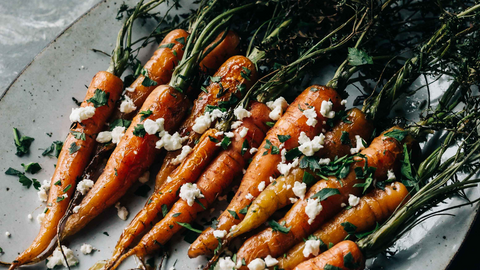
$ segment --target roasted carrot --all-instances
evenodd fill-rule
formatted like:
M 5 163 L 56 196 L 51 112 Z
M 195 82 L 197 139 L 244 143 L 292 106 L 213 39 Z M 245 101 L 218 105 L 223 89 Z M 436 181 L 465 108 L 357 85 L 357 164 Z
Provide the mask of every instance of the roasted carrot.
M 81 176 L 90 158 L 95 147 L 95 139 L 98 134 L 110 115 L 114 107 L 115 102 L 118 100 L 123 89 L 123 84 L 120 78 L 106 71 L 102 71 L 97 73 L 92 80 L 89 87 L 85 98 L 81 105 L 81 108 L 94 108 L 94 115 L 89 118 L 73 124 L 67 137 L 58 159 L 51 183 L 49 197 L 47 203 L 48 207 L 38 235 L 30 247 L 16 258 L 11 267 L 12 269 L 29 262 L 41 254 L 50 244 L 57 232 L 56 228 L 60 220 L 65 213 L 76 186 L 77 178 Z M 109 98 L 103 103 L 94 105 L 91 101 L 95 93 L 105 95 Z
M 205 56 L 202 60 L 199 65 L 201 71 L 207 74 L 212 74 L 229 58 L 234 55 L 238 54 L 239 49 L 240 39 L 238 35 L 233 31 L 229 31 L 224 37 L 224 32 L 220 33 L 214 41 L 208 47 L 204 49 Z M 219 44 L 213 48 L 213 47 L 217 42 Z M 223 40 L 220 39 L 223 37 Z
M 325 252 L 314 258 L 300 264 L 294 269 L 303 270 L 318 270 L 331 269 L 354 270 L 359 270 L 364 269 L 365 265 L 365 260 L 361 250 L 359 248 L 355 242 L 349 240 L 345 240 L 337 244 Z
M 221 135 L 217 135 L 218 131 L 213 128 L 203 134 L 199 141 L 195 146 L 192 151 L 179 166 L 172 173 L 170 177 L 171 180 L 164 185 L 159 191 L 153 193 L 145 206 L 135 217 L 128 226 L 124 230 L 115 248 L 111 261 L 114 262 L 131 244 L 134 240 L 136 236 L 140 235 L 150 224 L 158 219 L 159 215 L 164 211 L 164 207 L 170 208 L 173 203 L 178 199 L 178 191 L 183 184 L 194 182 L 199 176 L 215 155 L 215 152 L 221 147 L 216 144 L 223 139 Z
M 164 128 L 166 132 L 174 130 L 182 118 L 188 107 L 188 101 L 185 96 L 172 87 L 163 85 L 156 88 L 149 96 L 143 105 L 140 111 L 151 111 L 150 115 L 143 120 L 144 115 L 139 114 L 133 119 L 132 123 L 123 136 L 109 159 L 105 168 L 93 187 L 87 194 L 79 206 L 79 212 L 71 214 L 66 223 L 65 228 L 61 236 L 62 239 L 76 233 L 90 221 L 104 210 L 116 203 L 153 162 L 155 156 L 158 151 L 155 147 L 156 142 L 160 139 L 155 134 L 151 135 L 147 133 L 138 134 L 139 125 L 148 119 L 155 121 L 160 118 L 164 118 Z
M 234 136 L 231 140 L 230 146 L 219 154 L 202 174 L 196 184 L 204 198 L 199 198 L 199 203 L 195 202 L 191 206 L 183 199 L 178 200 L 173 206 L 165 217 L 158 223 L 141 239 L 140 243 L 123 256 L 112 269 L 114 269 L 126 258 L 134 254 L 139 257 L 143 257 L 160 248 L 160 245 L 164 245 L 172 236 L 182 228 L 181 224 L 192 222 L 196 217 L 198 213 L 208 208 L 222 191 L 230 185 L 234 178 L 240 176 L 248 160 L 253 155 L 246 148 L 246 140 L 249 147 L 258 147 L 263 140 L 268 129 L 266 122 L 270 121 L 268 115 L 270 111 L 268 107 L 261 103 L 256 102 L 252 104 L 250 111 L 252 116 L 244 119 L 242 125 L 233 132 Z M 241 134 L 244 128 L 248 129 L 247 134 Z
M 263 258 L 269 255 L 276 257 L 280 256 L 294 245 L 315 231 L 319 226 L 332 217 L 342 209 L 341 204 L 349 204 L 349 196 L 359 196 L 362 192 L 362 188 L 355 185 L 366 181 L 357 179 L 358 167 L 367 175 L 369 170 L 372 176 L 368 177 L 363 178 L 374 180 L 381 181 L 387 178 L 387 171 L 392 170 L 397 171 L 400 165 L 400 158 L 403 153 L 403 144 L 396 139 L 391 137 L 385 136 L 386 133 L 401 128 L 395 127 L 386 131 L 374 139 L 369 147 L 360 152 L 361 155 L 354 156 L 355 162 L 350 165 L 350 170 L 346 177 L 342 179 L 336 179 L 336 177 L 331 177 L 327 180 L 322 180 L 313 185 L 306 194 L 304 198 L 297 201 L 282 219 L 278 223 L 289 229 L 288 234 L 269 228 L 262 231 L 247 240 L 238 251 L 237 258 L 243 259 L 248 263 L 256 258 Z M 322 190 L 328 191 L 335 191 L 325 198 L 319 198 Z M 375 167 L 374 171 L 370 169 L 365 170 L 365 163 L 369 167 Z M 406 143 L 411 141 L 408 135 L 404 140 Z M 315 195 L 318 197 L 310 198 Z
M 297 198 L 292 187 L 294 187 L 296 182 L 303 183 L 304 169 L 296 168 L 291 173 L 286 176 L 282 175 L 275 180 L 275 184 L 271 183 L 252 203 L 247 213 L 242 221 L 232 229 L 224 240 L 228 240 L 250 231 L 266 222 L 269 217 L 277 210 L 284 207 L 289 204 L 293 203 Z M 342 157 L 350 154 L 351 147 L 356 147 L 355 135 L 364 138 L 370 138 L 373 130 L 373 125 L 366 119 L 366 115 L 358 109 L 354 108 L 349 111 L 347 117 L 334 126 L 333 130 L 326 133 L 324 145 L 315 155 L 321 158 L 327 158 L 332 160 L 336 157 Z M 342 144 L 341 140 L 342 132 L 347 132 L 352 145 Z
M 209 86 L 206 88 L 207 92 L 201 92 L 195 101 L 191 113 L 178 130 L 181 136 L 188 136 L 187 145 L 192 146 L 201 135 L 192 129 L 195 124 L 196 119 L 204 114 L 207 105 L 214 106 L 218 106 L 220 102 L 225 102 L 230 100 L 232 96 L 240 97 L 245 91 L 249 89 L 257 79 L 257 74 L 255 66 L 252 61 L 243 56 L 233 56 L 226 61 L 218 70 L 214 76 L 220 80 L 211 81 Z M 177 166 L 172 164 L 172 160 L 179 154 L 179 150 L 168 153 L 163 162 L 161 168 L 156 177 L 156 182 L 155 189 L 158 190 L 166 180 L 169 175 Z M 241 84 L 245 90 L 239 91 Z M 251 74 L 246 78 L 247 72 Z M 244 71 L 249 69 L 249 72 Z
M 184 29 L 176 29 L 167 34 L 160 44 L 158 48 L 150 59 L 143 67 L 144 72 L 147 74 L 149 80 L 153 80 L 156 85 L 147 86 L 143 85 L 146 78 L 145 74 L 140 74 L 130 86 L 126 88 L 125 97 L 131 100 L 137 109 L 131 112 L 122 112 L 119 105 L 116 109 L 111 119 L 132 119 L 136 114 L 149 95 L 158 85 L 162 85 L 168 83 L 170 80 L 174 69 L 183 55 L 185 41 L 189 34 Z
M 405 186 L 399 182 L 395 182 L 390 185 L 385 186 L 385 190 L 375 189 L 361 198 L 359 204 L 349 209 L 344 210 L 326 223 L 321 226 L 313 235 L 315 239 L 320 240 L 326 245 L 334 245 L 345 239 L 349 235 L 342 225 L 347 222 L 353 224 L 356 228 L 356 232 L 364 232 L 373 230 L 377 224 L 381 224 L 403 203 L 408 199 L 409 192 Z M 302 241 L 291 249 L 284 255 L 277 258 L 279 269 L 294 270 L 297 265 L 310 258 L 316 257 L 313 253 L 307 256 L 304 255 L 305 242 Z
M 270 182 L 270 177 L 276 177 L 280 174 L 276 166 L 282 162 L 282 155 L 278 154 L 272 154 L 272 146 L 279 147 L 281 143 L 277 135 L 287 135 L 292 136 L 284 144 L 285 149 L 289 150 L 298 146 L 298 139 L 301 132 L 305 132 L 308 137 L 312 137 L 320 133 L 325 126 L 324 122 L 328 119 L 320 113 L 322 102 L 332 101 L 332 111 L 338 111 L 342 108 L 341 99 L 335 90 L 323 86 L 313 85 L 302 92 L 288 108 L 284 114 L 269 132 L 249 166 L 246 173 L 236 194 L 227 208 L 227 210 L 221 214 L 217 228 L 220 230 L 229 230 L 234 225 L 239 223 L 244 217 L 238 212 L 251 203 L 252 199 L 248 195 L 255 197 L 259 195 L 258 185 L 264 180 L 268 186 Z M 207 228 L 191 246 L 188 253 L 189 257 L 195 257 L 206 254 L 211 254 L 218 245 L 218 240 L 214 237 L 212 228 Z M 308 119 L 303 112 L 312 107 L 317 116 L 317 123 L 313 127 L 307 124 Z M 238 220 L 232 214 L 234 211 L 239 216 Z

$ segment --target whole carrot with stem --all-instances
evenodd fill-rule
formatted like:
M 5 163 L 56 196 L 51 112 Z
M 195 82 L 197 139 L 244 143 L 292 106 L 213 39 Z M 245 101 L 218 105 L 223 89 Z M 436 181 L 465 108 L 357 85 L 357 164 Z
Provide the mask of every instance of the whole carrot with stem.
M 70 118 L 74 124 L 71 128 L 58 159 L 57 165 L 52 178 L 50 192 L 47 204 L 48 208 L 43 221 L 38 235 L 30 247 L 18 256 L 9 268 L 14 269 L 22 265 L 37 262 L 43 259 L 55 243 L 54 239 L 57 232 L 57 226 L 60 220 L 65 213 L 77 183 L 77 178 L 81 176 L 92 154 L 96 144 L 95 140 L 97 135 L 110 116 L 117 101 L 123 89 L 123 84 L 119 76 L 125 71 L 130 52 L 132 25 L 136 18 L 158 5 L 160 1 L 152 1 L 145 4 L 141 1 L 131 16 L 127 19 L 118 35 L 116 46 L 113 52 L 109 68 L 96 74 L 89 86 L 86 97 L 80 108 L 73 110 Z

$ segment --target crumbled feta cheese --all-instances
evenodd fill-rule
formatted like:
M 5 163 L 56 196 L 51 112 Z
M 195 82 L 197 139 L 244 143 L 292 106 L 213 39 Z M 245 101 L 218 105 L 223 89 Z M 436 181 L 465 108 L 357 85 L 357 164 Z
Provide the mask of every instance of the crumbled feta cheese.
M 318 163 L 320 164 L 318 165 L 327 165 L 332 161 L 328 158 L 320 158 Z
M 268 255 L 264 260 L 267 267 L 272 267 L 278 264 L 278 260 L 277 260 L 270 255 Z
M 135 88 L 131 87 L 126 87 L 125 90 L 129 92 L 134 92 L 135 90 Z
M 95 107 L 89 106 L 86 107 L 72 108 L 72 111 L 69 118 L 71 122 L 81 122 L 90 118 L 94 116 L 95 112 Z
M 223 117 L 226 113 L 218 109 L 216 109 L 211 112 L 205 112 L 205 114 L 200 116 L 195 119 L 195 123 L 193 127 L 192 128 L 196 133 L 203 134 L 211 125 L 217 118 L 219 118 Z
M 92 180 L 88 179 L 83 179 L 83 180 L 79 182 L 76 189 L 83 195 L 84 195 L 93 187 L 94 183 Z
M 305 195 L 307 187 L 306 183 L 301 182 L 303 183 L 297 181 L 297 182 L 294 183 L 293 191 L 296 196 L 302 199 L 306 196 Z
M 168 175 L 166 182 L 167 183 L 171 182 L 173 179 L 169 176 Z
M 142 174 L 143 175 L 139 177 L 139 182 L 143 184 L 147 183 L 149 181 L 150 173 L 151 172 L 147 171 L 146 172 Z
M 125 98 L 120 105 L 120 111 L 127 114 L 132 112 L 136 110 L 137 108 L 133 102 L 134 101 L 127 96 L 125 96 Z
M 231 270 L 235 268 L 235 264 L 231 258 L 232 257 L 227 257 L 223 258 L 220 258 L 217 263 L 214 269 L 215 270 Z
M 239 132 L 240 137 L 243 138 L 247 135 L 249 129 L 245 127 L 243 127 Z
M 43 202 L 47 202 L 48 198 L 48 195 L 46 190 L 41 187 L 37 193 L 39 199 Z
M 246 173 L 246 169 L 242 169 L 242 173 L 245 174 Z
M 182 147 L 182 149 L 181 153 L 170 162 L 174 165 L 177 165 L 181 163 L 187 156 L 192 150 L 192 148 L 190 146 L 186 145 Z
M 236 121 L 231 124 L 231 129 L 236 129 L 242 125 L 244 123 L 241 121 Z
M 117 208 L 117 214 L 119 218 L 123 220 L 127 220 L 128 215 L 129 213 L 126 207 L 120 205 L 120 202 L 117 202 L 115 205 L 116 210 Z
M 341 105 L 346 105 L 347 103 L 347 99 L 346 101 L 345 99 L 341 101 Z
M 160 150 L 163 146 L 167 151 L 174 151 L 179 149 L 182 148 L 182 144 L 187 138 L 187 136 L 183 137 L 181 137 L 179 133 L 175 132 L 173 135 L 167 134 L 164 135 L 161 139 L 156 142 L 156 148 Z
M 196 198 L 204 198 L 203 194 L 201 192 L 198 188 L 196 184 L 188 183 L 185 184 L 181 186 L 179 197 L 186 201 L 189 206 L 192 206 L 194 203 Z
M 263 182 L 260 182 L 258 186 L 258 189 L 261 193 L 265 188 L 266 184 L 265 181 L 261 181 Z
M 33 220 L 33 216 L 31 214 L 27 214 L 29 215 L 27 216 L 29 220 Z
M 230 232 L 233 231 L 235 231 L 237 227 L 237 225 L 233 225 L 230 230 Z
M 320 244 L 321 244 L 320 240 L 308 240 L 305 242 L 305 246 L 303 250 L 303 254 L 305 258 L 308 258 L 310 255 L 311 254 L 315 256 L 316 256 L 319 254 L 320 250 Z
M 344 203 L 340 203 L 342 204 L 340 205 L 342 208 L 348 206 Z
M 73 208 L 73 213 L 78 213 L 80 209 L 80 206 L 78 205 Z
M 245 197 L 246 199 L 250 200 L 254 199 L 254 196 L 252 194 L 248 193 Z
M 57 247 L 51 256 L 47 258 L 47 265 L 46 263 L 47 268 L 52 269 L 56 266 L 58 265 L 62 265 L 66 267 L 67 267 L 67 261 L 69 266 L 73 266 L 77 264 L 79 262 L 77 258 L 75 256 L 73 251 L 65 246 L 62 245 L 62 249 L 65 256 L 67 260 L 65 262 L 65 260 L 59 247 Z
M 222 131 L 218 131 L 220 132 L 216 132 L 215 135 L 215 136 L 219 137 L 224 135 L 224 132 Z
M 308 199 L 307 201 L 307 205 L 305 208 L 305 212 L 309 218 L 308 223 L 308 224 L 312 224 L 316 217 L 322 210 L 323 208 L 320 201 L 316 198 L 317 199 Z
M 350 151 L 352 155 L 358 153 L 362 150 L 365 149 L 364 143 L 366 144 L 362 138 L 358 135 L 355 135 L 356 142 L 356 146 L 355 148 L 351 148 Z
M 36 218 L 37 222 L 37 223 L 42 224 L 44 220 L 45 216 L 45 213 L 42 213 L 36 216 L 38 217 Z
M 247 265 L 249 266 L 247 266 L 249 270 L 264 270 L 265 268 L 265 263 L 262 259 L 258 258 L 256 258 Z
M 327 101 L 323 100 L 321 105 L 320 112 L 324 117 L 329 118 L 334 118 L 335 116 L 335 111 L 332 111 L 333 107 L 333 103 L 331 101 Z
M 394 170 L 388 170 L 387 173 L 387 180 L 392 180 L 390 181 L 396 180 L 396 177 L 393 171 Z
M 315 127 L 315 126 L 317 123 L 318 122 L 316 118 L 317 116 L 317 112 L 316 114 L 315 108 L 312 107 L 312 108 L 304 110 L 303 113 L 303 115 L 307 117 L 306 125 L 307 124 L 309 126 Z
M 148 133 L 150 135 L 156 134 L 156 133 L 164 131 L 164 118 L 159 118 L 154 121 L 150 119 L 146 119 L 144 122 L 144 128 L 147 134 Z
M 93 249 L 93 246 L 89 244 L 84 243 L 81 247 L 81 252 L 85 255 L 92 253 Z
M 322 134 L 319 135 L 314 137 L 312 141 L 311 139 L 306 136 L 305 132 L 301 131 L 298 141 L 300 145 L 299 145 L 298 149 L 306 156 L 312 156 L 319 150 L 323 147 L 325 136 Z
M 269 116 L 272 120 L 279 120 L 282 115 L 284 110 L 288 107 L 288 103 L 286 101 L 283 97 L 279 97 L 274 101 L 270 101 L 265 104 L 271 109 L 271 113 L 270 111 Z
M 7 231 L 8 232 L 5 232 L 6 237 L 10 237 L 11 235 L 11 233 Z
M 243 120 L 245 118 L 251 117 L 252 113 L 245 109 L 241 106 L 238 107 L 234 109 L 234 114 L 239 121 Z
M 258 150 L 258 148 L 252 147 L 249 152 L 251 153 L 249 154 L 253 154 L 257 152 Z
M 299 163 L 299 159 L 297 158 L 296 157 L 293 161 L 293 162 L 287 164 L 283 162 L 278 164 L 277 167 L 277 168 L 282 175 L 288 175 L 292 168 L 297 167 Z
M 125 132 L 125 127 L 122 127 L 118 126 L 114 128 L 111 133 L 112 139 L 112 143 L 117 144 L 119 143 Z
M 229 138 L 233 138 L 234 137 L 234 133 L 232 132 L 225 132 L 224 135 Z
M 112 139 L 112 133 L 109 131 L 103 131 L 97 134 L 96 141 L 100 143 L 106 143 L 111 141 Z
M 214 230 L 214 232 L 213 233 L 215 238 L 219 238 L 222 239 L 226 236 L 227 232 L 226 230 Z
M 293 204 L 297 202 L 298 200 L 298 198 L 289 198 L 290 202 Z
M 349 198 L 348 201 L 350 206 L 354 207 L 358 205 L 360 201 L 360 198 L 352 194 L 349 194 Z

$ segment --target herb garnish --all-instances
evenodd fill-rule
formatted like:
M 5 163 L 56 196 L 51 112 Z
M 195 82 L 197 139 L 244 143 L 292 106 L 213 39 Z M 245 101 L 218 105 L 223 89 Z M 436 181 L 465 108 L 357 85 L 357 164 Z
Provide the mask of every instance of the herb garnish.
M 108 104 L 109 93 L 106 92 L 100 89 L 96 89 L 93 97 L 87 100 L 87 102 L 91 102 L 94 106 L 96 108 L 103 106 Z
M 29 148 L 31 144 L 34 140 L 35 139 L 27 136 L 20 136 L 20 132 L 15 128 L 13 128 L 14 140 L 17 152 L 16 153 L 17 156 L 21 157 L 29 152 Z

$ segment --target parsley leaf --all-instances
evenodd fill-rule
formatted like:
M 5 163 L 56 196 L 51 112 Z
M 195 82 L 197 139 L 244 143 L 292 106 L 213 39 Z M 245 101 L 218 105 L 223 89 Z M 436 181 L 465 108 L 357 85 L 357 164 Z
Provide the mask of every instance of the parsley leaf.
M 349 137 L 349 133 L 345 131 L 342 131 L 342 134 L 340 139 L 342 144 L 345 145 L 351 145 L 351 142 Z
M 108 104 L 109 93 L 106 92 L 100 89 L 96 89 L 93 97 L 87 100 L 87 102 L 91 102 L 94 106 L 96 108 L 103 106 Z
M 168 206 L 165 204 L 164 204 L 161 206 L 163 217 L 167 217 L 166 216 L 168 213 Z
M 70 132 L 76 139 L 85 141 L 86 139 L 86 134 L 81 132 L 75 131 L 70 131 Z
M 316 180 L 313 175 L 306 171 L 305 170 L 303 177 L 302 182 L 306 184 L 308 186 L 309 186 L 315 183 L 316 181 Z
M 355 48 L 348 48 L 348 56 L 349 64 L 353 66 L 359 66 L 369 64 L 373 64 L 373 60 L 372 57 L 368 55 L 365 51 Z
M 277 231 L 282 232 L 280 233 L 288 234 L 291 228 L 292 227 L 285 227 L 284 224 L 286 222 L 282 222 L 283 224 L 284 225 L 280 224 L 274 220 L 270 220 L 269 222 L 268 220 L 268 225 L 271 227 L 274 232 Z
M 243 156 L 245 154 L 249 147 L 249 144 L 247 139 L 245 139 L 242 145 L 241 155 Z
M 35 139 L 27 136 L 21 136 L 20 138 L 20 133 L 17 128 L 13 128 L 14 140 L 17 152 L 16 153 L 17 156 L 21 157 L 29 152 L 29 151 L 30 146 L 32 142 Z
M 175 43 L 168 43 L 166 44 L 162 44 L 157 48 L 167 48 L 172 49 L 175 45 Z
M 81 147 L 79 146 L 74 142 L 70 145 L 69 149 L 68 149 L 70 154 L 73 154 L 78 151 Z
M 185 45 L 185 37 L 182 37 L 175 39 L 176 41 L 183 45 Z
M 5 173 L 6 175 L 10 175 L 17 176 L 23 173 L 13 168 L 9 167 Z
M 384 136 L 393 138 L 397 140 L 399 142 L 401 142 L 405 137 L 408 133 L 408 131 L 395 129 L 396 130 L 393 130 L 384 134 Z
M 355 262 L 353 255 L 352 256 L 351 252 L 348 252 L 344 257 L 344 266 L 350 269 L 356 269 L 361 266 L 360 265 L 359 263 Z
M 241 77 L 242 77 L 247 80 L 250 81 L 251 70 L 247 68 L 242 66 Z
M 231 138 L 230 138 L 226 136 L 225 136 L 222 141 L 221 144 L 221 146 L 225 151 L 231 143 Z
M 354 234 L 357 228 L 358 227 L 353 224 L 349 222 L 344 222 L 342 223 L 341 224 L 341 225 L 348 234 Z
M 231 210 L 228 210 L 227 208 L 227 210 L 234 218 L 239 220 L 240 219 L 238 215 L 235 211 Z
M 149 108 L 147 111 L 142 111 L 138 113 L 142 115 L 140 119 L 140 121 L 142 121 L 148 117 L 153 113 Z
M 209 135 L 208 138 L 209 136 L 210 141 L 215 142 L 213 143 L 217 143 L 220 141 L 214 137 L 213 137 Z
M 248 209 L 250 205 L 245 206 L 247 207 L 242 208 L 239 212 L 239 213 L 244 215 L 247 214 L 248 210 Z
M 26 165 L 22 163 L 22 168 L 23 166 L 26 172 L 34 174 L 41 170 L 41 166 L 37 163 L 32 162 L 27 164 Z
M 337 267 L 329 264 L 327 264 L 324 266 L 324 270 L 342 270 L 342 269 L 341 267 Z
M 289 161 L 290 161 L 296 158 L 301 156 L 302 154 L 302 152 L 297 148 L 299 147 L 295 147 L 288 151 L 287 152 L 285 155 L 286 160 Z
M 281 143 L 283 143 L 290 139 L 292 137 L 289 135 L 277 135 L 278 138 Z
M 146 130 L 145 132 L 144 125 L 142 124 L 137 124 L 137 126 L 135 126 L 133 133 L 133 135 L 140 137 L 142 137 L 143 138 L 146 134 Z
M 126 129 L 130 126 L 131 122 L 131 121 L 123 119 L 117 119 L 110 123 L 109 128 L 111 132 L 115 127 L 125 127 Z
M 202 233 L 202 230 L 199 230 L 194 228 L 189 224 L 187 223 L 177 222 L 175 222 L 179 225 L 187 229 L 197 233 Z
M 332 196 L 336 195 L 341 194 L 338 189 L 334 188 L 324 188 L 312 196 L 311 195 L 310 199 L 319 198 L 320 201 L 323 201 Z

